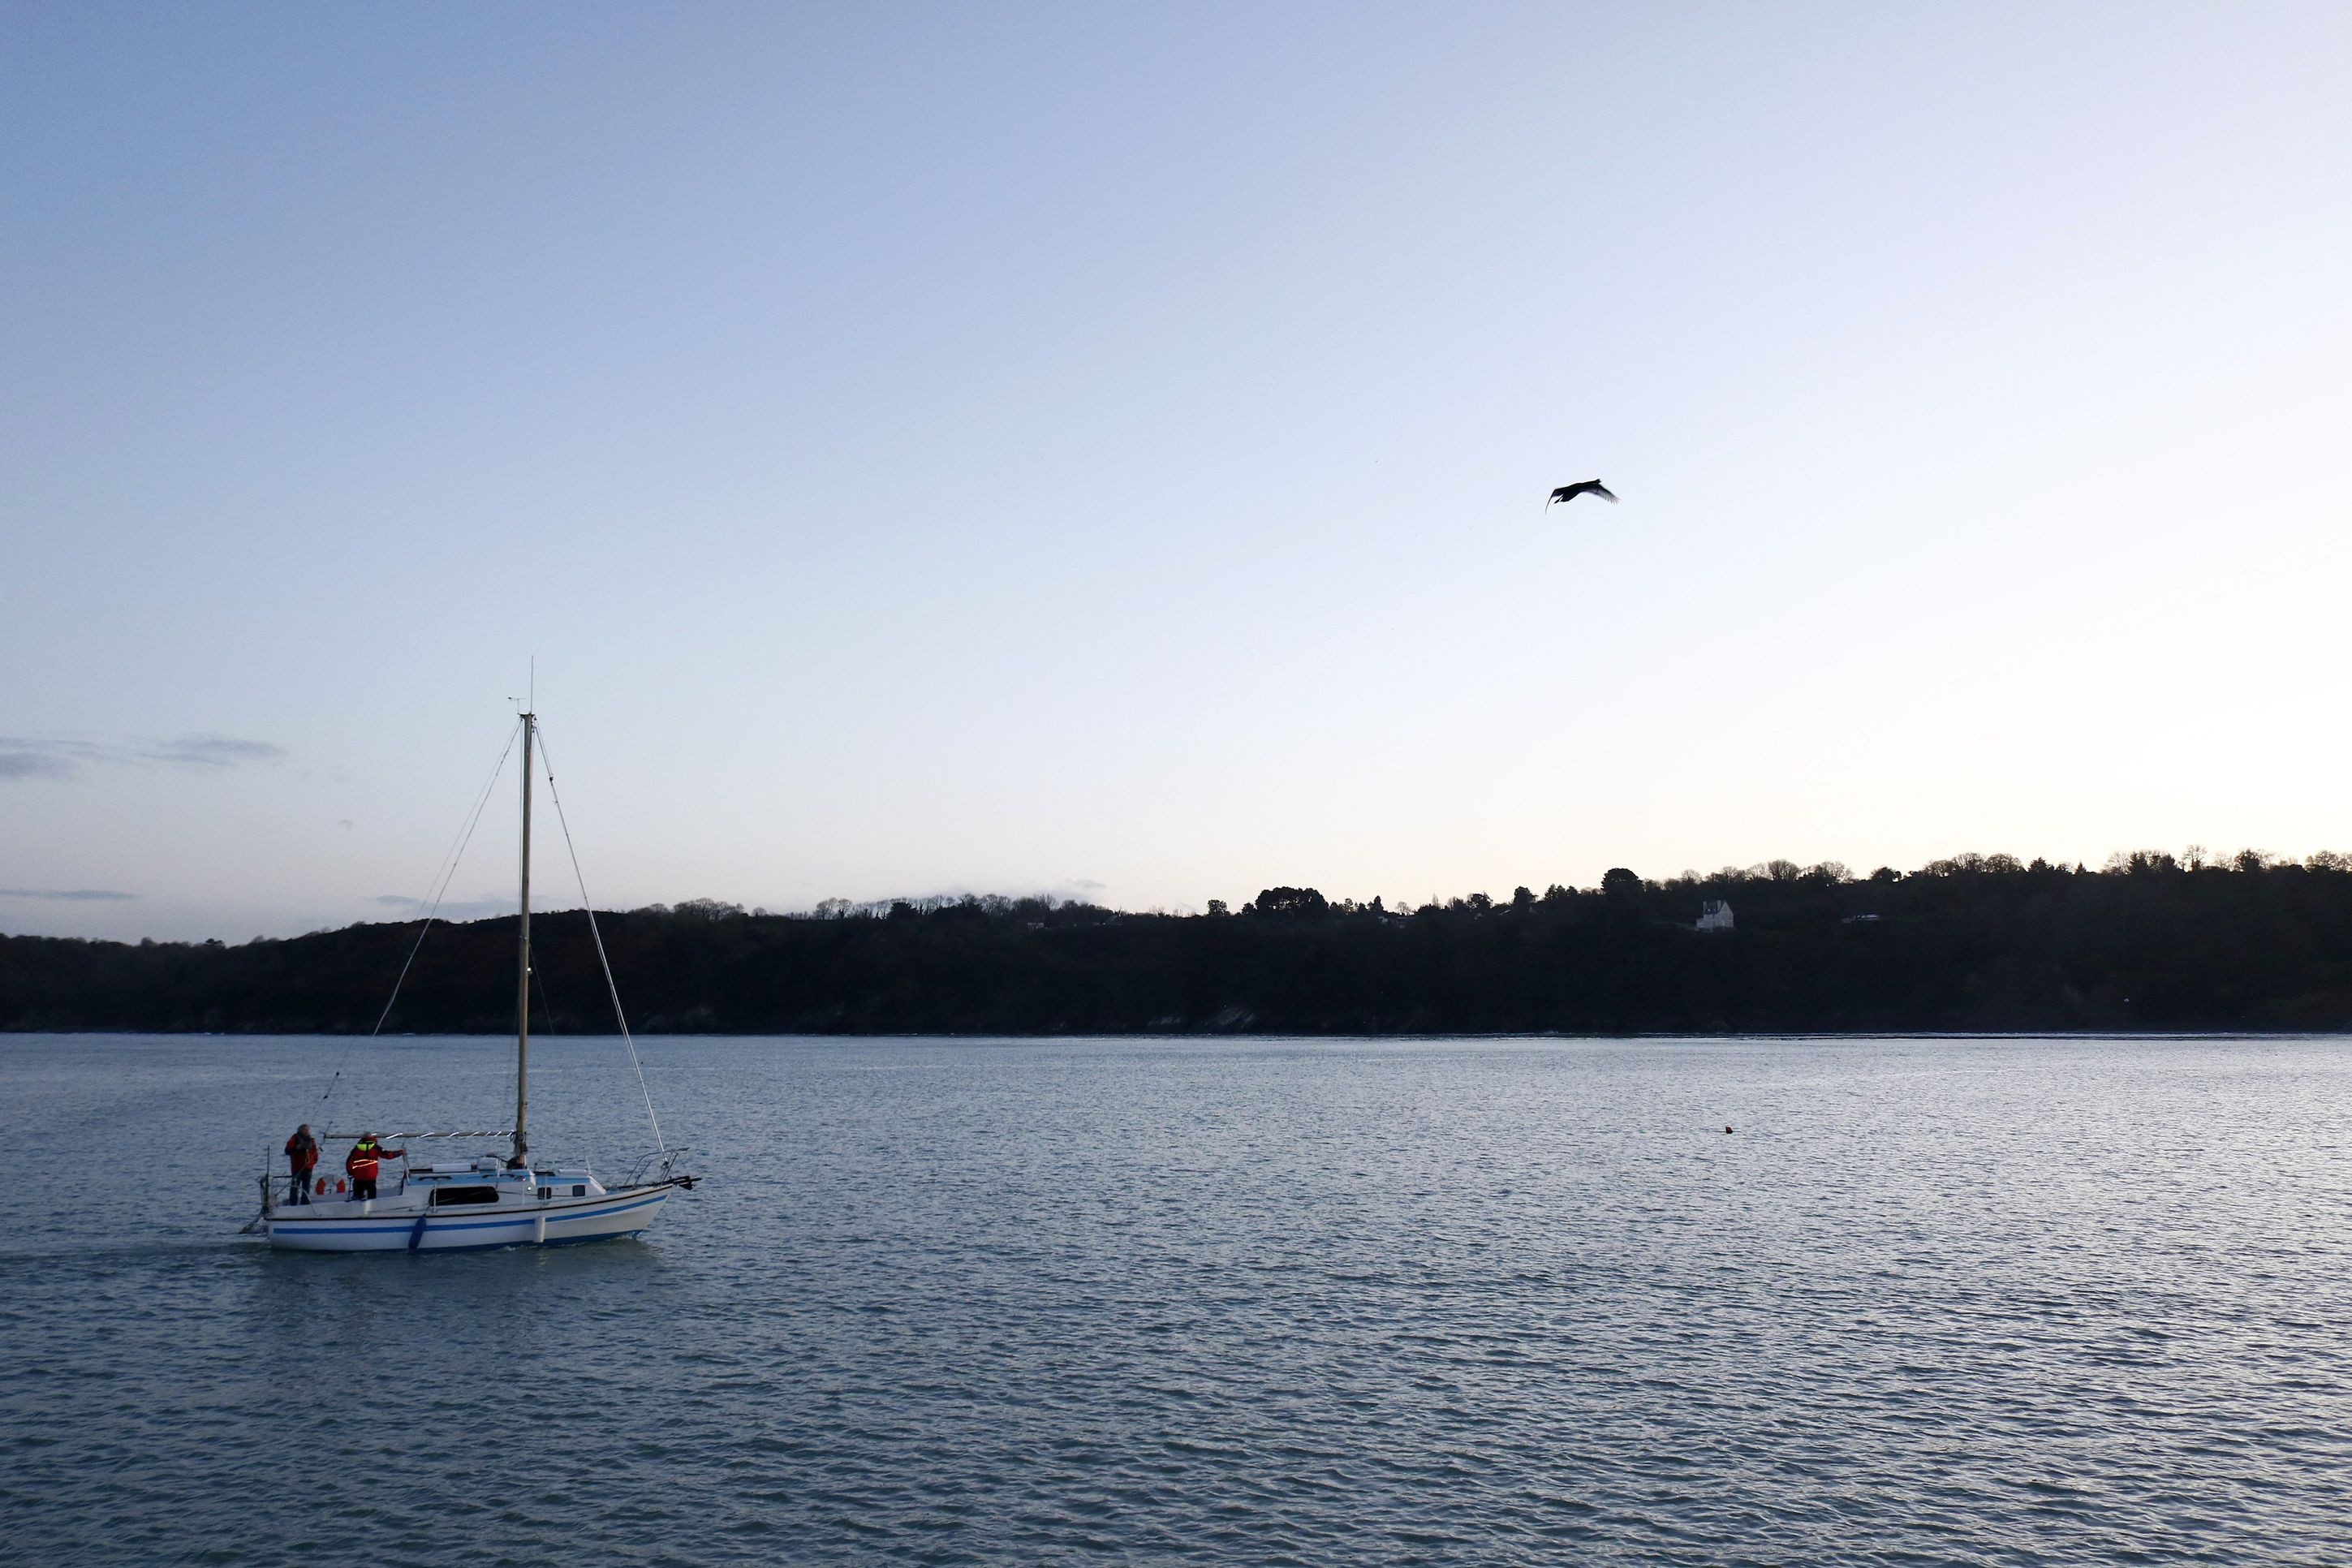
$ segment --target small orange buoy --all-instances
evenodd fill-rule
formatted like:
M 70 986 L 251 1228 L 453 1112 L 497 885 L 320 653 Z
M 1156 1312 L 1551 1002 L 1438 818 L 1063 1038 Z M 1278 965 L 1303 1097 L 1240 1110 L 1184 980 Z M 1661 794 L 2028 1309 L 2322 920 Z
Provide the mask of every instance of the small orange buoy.
M 345 1181 L 342 1179 L 337 1179 L 335 1183 L 335 1191 L 341 1194 L 345 1189 Z
M 317 1178 L 315 1185 L 316 1194 L 323 1194 L 327 1188 L 327 1182 L 325 1178 Z

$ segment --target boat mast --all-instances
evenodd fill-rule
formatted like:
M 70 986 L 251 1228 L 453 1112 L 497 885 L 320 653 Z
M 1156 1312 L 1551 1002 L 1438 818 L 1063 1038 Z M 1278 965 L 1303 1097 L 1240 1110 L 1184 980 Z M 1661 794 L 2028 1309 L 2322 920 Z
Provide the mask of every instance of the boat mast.
M 526 1125 L 529 1016 L 528 1005 L 531 966 L 530 896 L 531 779 L 536 714 L 527 710 L 520 716 L 523 727 L 520 895 L 520 938 L 517 1023 L 518 1040 L 516 1104 L 510 1168 L 524 1168 L 528 1155 Z

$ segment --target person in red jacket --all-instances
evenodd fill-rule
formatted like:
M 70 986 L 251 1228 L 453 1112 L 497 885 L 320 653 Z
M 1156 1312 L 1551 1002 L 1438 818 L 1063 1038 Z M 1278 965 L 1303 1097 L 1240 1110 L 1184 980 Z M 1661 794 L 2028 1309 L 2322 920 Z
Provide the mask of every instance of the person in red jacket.
M 404 1158 L 404 1150 L 383 1150 L 373 1132 L 362 1134 L 347 1155 L 345 1163 L 352 1184 L 352 1197 L 355 1200 L 372 1200 L 375 1198 L 380 1160 Z
M 318 1163 L 319 1146 L 308 1124 L 302 1124 L 286 1142 L 285 1152 L 292 1175 L 290 1202 L 298 1204 L 310 1203 L 311 1175 Z

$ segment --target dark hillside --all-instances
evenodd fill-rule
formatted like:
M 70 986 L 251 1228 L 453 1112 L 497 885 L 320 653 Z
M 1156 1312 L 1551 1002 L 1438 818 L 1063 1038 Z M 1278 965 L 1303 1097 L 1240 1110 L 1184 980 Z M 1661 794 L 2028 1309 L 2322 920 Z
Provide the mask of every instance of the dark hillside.
M 704 901 L 600 916 L 632 1022 L 647 1031 L 1038 1033 L 1226 1030 L 1282 1033 L 2308 1029 L 2352 1028 L 2352 864 L 2331 855 L 2297 866 L 2246 855 L 2225 866 L 2183 866 L 2167 855 L 2135 855 L 2095 872 L 1974 856 L 1855 880 L 1837 868 L 1772 867 L 1654 883 L 1614 870 L 1599 889 L 1462 899 L 1406 912 L 1328 900 L 1312 889 L 1272 889 L 1236 914 L 1142 915 L 1036 900 L 935 900 L 775 917 Z M 0 937 L 0 1028 L 348 1032 L 372 1027 L 419 927 L 406 921 L 234 946 Z M 434 930 L 385 1027 L 393 1031 L 504 1031 L 512 1013 L 515 921 L 509 917 Z M 613 1027 L 583 914 L 537 917 L 541 1028 L 588 1033 Z M 1731 903 L 1736 930 L 1693 930 L 1708 900 Z

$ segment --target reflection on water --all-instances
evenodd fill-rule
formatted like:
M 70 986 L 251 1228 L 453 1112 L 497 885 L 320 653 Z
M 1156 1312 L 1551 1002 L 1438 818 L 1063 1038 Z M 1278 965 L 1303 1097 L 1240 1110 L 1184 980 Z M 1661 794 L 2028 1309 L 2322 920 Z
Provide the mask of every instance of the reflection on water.
M 327 1115 L 317 1098 L 345 1041 L 0 1037 L 0 1536 L 18 1561 L 296 1563 L 362 1543 L 375 1559 L 1024 1562 L 1064 1556 L 1280 1561 L 1969 1562 L 2332 1560 L 2352 1507 L 2352 1372 L 2344 1347 L 2352 1051 L 2344 1041 L 996 1042 L 654 1039 L 654 1090 L 710 1177 L 638 1243 L 463 1255 L 277 1255 L 232 1235 L 254 1206 L 253 1173 L 297 1121 L 496 1125 L 507 1064 L 496 1041 L 406 1040 L 360 1052 Z M 614 1042 L 534 1041 L 534 1144 L 621 1169 L 646 1141 Z

